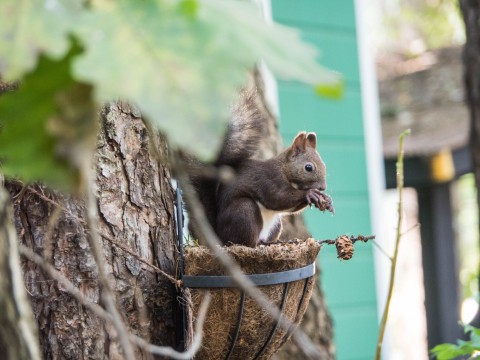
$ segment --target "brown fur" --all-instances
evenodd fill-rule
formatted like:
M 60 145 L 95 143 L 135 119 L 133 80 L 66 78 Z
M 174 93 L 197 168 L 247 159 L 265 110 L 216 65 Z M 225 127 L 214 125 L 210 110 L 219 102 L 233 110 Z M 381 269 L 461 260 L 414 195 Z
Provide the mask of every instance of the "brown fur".
M 312 132 L 308 142 L 306 132 L 301 132 L 295 139 L 292 145 L 283 152 L 275 157 L 264 161 L 247 159 L 240 163 L 236 171 L 236 179 L 228 184 L 220 186 L 217 192 L 217 210 L 216 231 L 222 241 L 230 243 L 241 244 L 252 247 L 257 245 L 263 224 L 258 202 L 267 209 L 283 213 L 294 213 L 303 210 L 308 204 L 308 193 L 311 189 L 326 190 L 325 166 L 313 145 L 317 144 L 312 139 Z M 277 225 L 277 231 L 273 230 L 267 241 L 275 241 L 280 234 L 281 225 Z M 314 165 L 314 171 L 308 172 L 304 169 L 307 163 Z

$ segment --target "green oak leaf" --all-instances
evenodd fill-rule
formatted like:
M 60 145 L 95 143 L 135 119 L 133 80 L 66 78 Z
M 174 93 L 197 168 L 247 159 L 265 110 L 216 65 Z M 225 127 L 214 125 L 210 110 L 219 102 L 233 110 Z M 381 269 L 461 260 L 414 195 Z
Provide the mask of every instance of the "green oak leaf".
M 80 141 L 78 132 L 72 135 L 71 125 L 67 132 L 67 125 L 74 119 L 82 118 L 82 127 L 87 126 L 86 113 L 92 119 L 92 102 L 87 100 L 91 91 L 90 87 L 76 82 L 71 78 L 70 71 L 71 56 L 57 61 L 40 56 L 36 70 L 25 76 L 18 90 L 4 93 L 0 97 L 0 169 L 6 176 L 18 177 L 27 182 L 41 180 L 61 189 L 70 189 L 78 183 L 78 170 L 71 164 L 72 151 L 80 149 L 74 145 Z M 78 157 L 86 157 L 88 152 L 72 154 Z M 69 141 L 68 146 L 62 149 L 59 143 Z M 75 97 L 76 106 L 71 106 L 71 97 Z M 81 104 L 83 108 L 79 110 Z
M 83 0 L 0 0 L 0 7 L 1 20 L 0 25 L 0 73 L 5 81 L 17 80 L 26 73 L 35 68 L 39 54 L 43 53 L 53 58 L 59 59 L 65 55 L 70 46 L 69 33 L 71 29 L 83 8 Z
M 269 23 L 265 21 L 257 10 L 253 2 L 241 1 L 204 0 L 199 2 L 204 7 L 203 16 L 205 21 L 215 26 L 217 30 L 223 32 L 214 34 L 216 39 L 228 39 L 230 45 L 224 48 L 225 51 L 232 51 L 235 58 L 241 59 L 239 55 L 251 56 L 247 60 L 257 61 L 262 58 L 268 66 L 279 79 L 297 81 L 315 86 L 321 85 L 328 86 L 339 86 L 341 79 L 339 74 L 325 68 L 318 63 L 319 54 L 317 48 L 301 40 L 301 32 L 297 29 L 276 23 Z
M 101 102 L 113 99 L 123 99 L 135 103 L 154 126 L 166 133 L 171 144 L 187 148 L 203 158 L 211 158 L 219 147 L 229 114 L 229 109 L 239 88 L 244 84 L 247 72 L 262 58 L 280 79 L 299 81 L 314 85 L 338 86 L 339 76 L 325 69 L 317 63 L 317 53 L 314 47 L 301 42 L 299 31 L 280 25 L 265 23 L 257 9 L 251 2 L 218 0 L 179 1 L 167 0 L 145 0 L 141 2 L 129 0 L 112 1 L 93 2 L 90 10 L 86 11 L 75 30 L 75 34 L 82 44 L 85 51 L 74 64 L 75 78 L 94 84 L 96 100 Z

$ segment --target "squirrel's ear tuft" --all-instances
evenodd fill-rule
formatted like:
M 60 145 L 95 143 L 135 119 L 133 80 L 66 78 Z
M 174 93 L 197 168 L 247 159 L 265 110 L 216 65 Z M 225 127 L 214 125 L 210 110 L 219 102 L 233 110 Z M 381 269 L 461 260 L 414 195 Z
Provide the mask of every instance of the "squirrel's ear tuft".
M 307 136 L 305 131 L 298 133 L 293 142 L 290 148 L 289 152 L 289 156 L 293 157 L 305 152 L 306 150 L 306 136 Z
M 317 138 L 315 133 L 313 132 L 309 132 L 307 135 L 307 145 L 315 149 L 317 144 Z

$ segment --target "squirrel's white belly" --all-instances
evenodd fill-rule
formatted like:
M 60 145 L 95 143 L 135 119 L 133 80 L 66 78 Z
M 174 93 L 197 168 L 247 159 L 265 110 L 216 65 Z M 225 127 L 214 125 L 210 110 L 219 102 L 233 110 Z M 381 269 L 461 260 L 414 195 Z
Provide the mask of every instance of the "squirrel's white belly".
M 258 202 L 257 203 L 260 210 L 263 222 L 263 226 L 260 233 L 259 238 L 260 242 L 266 242 L 270 235 L 277 225 L 280 220 L 281 222 L 281 217 L 283 213 L 278 211 L 268 209 Z

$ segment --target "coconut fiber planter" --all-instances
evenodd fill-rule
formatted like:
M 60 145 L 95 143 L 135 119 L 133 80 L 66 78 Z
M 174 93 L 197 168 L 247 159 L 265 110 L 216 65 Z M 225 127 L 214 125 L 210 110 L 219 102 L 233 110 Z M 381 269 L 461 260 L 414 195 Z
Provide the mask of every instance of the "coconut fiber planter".
M 201 349 L 195 357 L 196 360 L 217 359 L 268 359 L 287 341 L 291 334 L 281 327 L 252 299 L 236 288 L 214 256 L 208 249 L 202 246 L 185 247 L 184 276 L 184 286 L 190 290 L 193 319 L 195 319 L 206 290 L 210 291 L 212 299 L 204 325 L 204 335 Z M 296 325 L 300 323 L 311 296 L 314 283 L 315 261 L 321 245 L 312 239 L 307 240 L 275 244 L 253 248 L 241 246 L 232 246 L 223 248 L 240 266 L 245 273 L 255 282 L 272 303 L 280 309 L 282 313 Z

